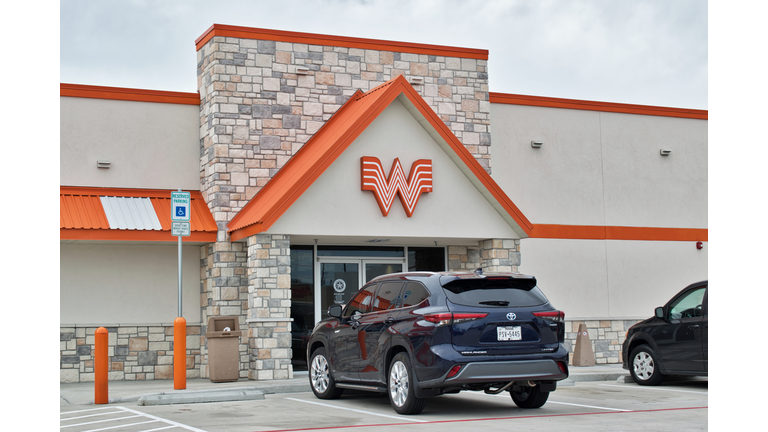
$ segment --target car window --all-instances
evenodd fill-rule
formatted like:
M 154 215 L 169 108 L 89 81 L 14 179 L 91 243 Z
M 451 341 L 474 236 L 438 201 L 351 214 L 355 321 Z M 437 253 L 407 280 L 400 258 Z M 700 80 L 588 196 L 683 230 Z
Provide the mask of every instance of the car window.
M 399 306 L 397 304 L 399 299 L 403 284 L 402 282 L 382 282 L 380 285 L 373 303 L 373 312 L 394 309 Z
M 541 305 L 548 302 L 546 297 L 535 284 L 535 280 L 529 279 L 497 278 L 484 278 L 480 279 L 456 279 L 443 286 L 445 293 L 450 301 L 457 304 L 469 306 L 498 307 L 524 307 Z
M 357 311 L 364 314 L 370 312 L 373 301 L 375 291 L 378 286 L 378 283 L 368 285 L 350 300 L 345 310 L 344 315 L 346 317 L 350 317 Z
M 420 303 L 425 300 L 429 297 L 429 293 L 425 287 L 421 284 L 417 282 L 408 282 L 405 287 L 403 291 L 402 298 L 402 307 L 414 306 Z
M 701 316 L 703 299 L 706 289 L 706 287 L 702 287 L 691 292 L 685 295 L 671 304 L 669 311 L 669 319 L 678 319 L 696 317 Z

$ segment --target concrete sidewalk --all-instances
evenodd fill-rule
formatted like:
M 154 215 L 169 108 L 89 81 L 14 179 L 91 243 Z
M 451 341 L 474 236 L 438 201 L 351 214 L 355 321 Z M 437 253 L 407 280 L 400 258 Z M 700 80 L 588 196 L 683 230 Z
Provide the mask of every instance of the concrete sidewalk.
M 187 379 L 185 390 L 174 390 L 173 380 L 128 381 L 110 381 L 108 385 L 109 403 L 135 403 L 139 405 L 158 405 L 253 400 L 264 399 L 264 394 L 310 392 L 308 372 L 294 372 L 294 378 L 287 380 L 257 381 L 242 379 L 236 382 L 214 383 L 207 379 Z M 558 383 L 558 386 L 573 386 L 576 382 L 591 381 L 620 381 L 631 380 L 629 373 L 618 364 L 587 367 L 578 367 L 570 366 L 570 377 Z M 60 405 L 86 405 L 94 403 L 94 382 L 60 384 Z

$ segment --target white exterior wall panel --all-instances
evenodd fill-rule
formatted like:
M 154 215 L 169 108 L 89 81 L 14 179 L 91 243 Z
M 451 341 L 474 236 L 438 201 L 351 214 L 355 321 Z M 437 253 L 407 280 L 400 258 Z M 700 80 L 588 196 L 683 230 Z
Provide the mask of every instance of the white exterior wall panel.
M 66 97 L 60 97 L 60 186 L 75 186 L 166 189 L 200 190 L 199 106 L 189 105 Z M 97 160 L 107 160 L 112 163 L 109 169 L 97 168 Z
M 125 325 L 172 325 L 178 314 L 178 245 L 82 244 L 60 244 L 60 325 L 93 325 L 102 326 Z M 188 325 L 200 324 L 200 248 L 196 246 L 182 246 L 182 313 Z
M 708 246 L 706 242 L 703 249 L 697 250 L 694 242 L 575 240 L 551 239 L 526 239 L 521 242 L 522 261 L 519 272 L 536 276 L 540 287 L 555 306 L 565 311 L 567 319 L 643 319 L 652 316 L 655 307 L 663 305 L 675 294 L 689 284 L 708 278 Z
M 679 118 L 501 104 L 492 104 L 492 157 L 493 177 L 533 224 L 630 226 L 640 227 L 706 228 L 708 203 L 707 143 L 707 121 Z M 531 148 L 532 139 L 544 143 L 540 149 Z M 672 149 L 671 156 L 660 155 L 661 148 Z

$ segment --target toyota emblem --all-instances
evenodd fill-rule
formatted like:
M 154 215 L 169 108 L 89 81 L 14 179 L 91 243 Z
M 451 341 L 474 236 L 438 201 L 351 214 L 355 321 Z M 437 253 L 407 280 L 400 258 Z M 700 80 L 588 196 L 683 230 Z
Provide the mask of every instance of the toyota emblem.
M 511 312 L 507 314 L 506 317 L 509 320 L 515 320 L 516 318 L 516 314 Z

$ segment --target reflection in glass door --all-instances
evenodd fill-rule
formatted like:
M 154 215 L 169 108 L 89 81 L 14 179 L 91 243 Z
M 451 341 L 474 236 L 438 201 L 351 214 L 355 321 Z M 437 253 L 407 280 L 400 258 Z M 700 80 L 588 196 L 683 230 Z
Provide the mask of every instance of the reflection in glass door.
M 354 293 L 355 294 L 360 287 L 360 276 L 359 272 L 360 266 L 359 262 L 320 262 L 320 275 L 319 279 L 320 287 L 320 303 L 319 308 L 321 315 L 320 319 L 324 319 L 328 317 L 327 311 L 330 304 L 346 304 Z
M 391 259 L 368 259 L 328 258 L 320 257 L 317 269 L 315 312 L 316 322 L 328 317 L 327 309 L 332 304 L 346 304 L 360 287 L 375 277 L 386 274 L 399 272 L 403 272 L 403 261 L 395 262 Z

